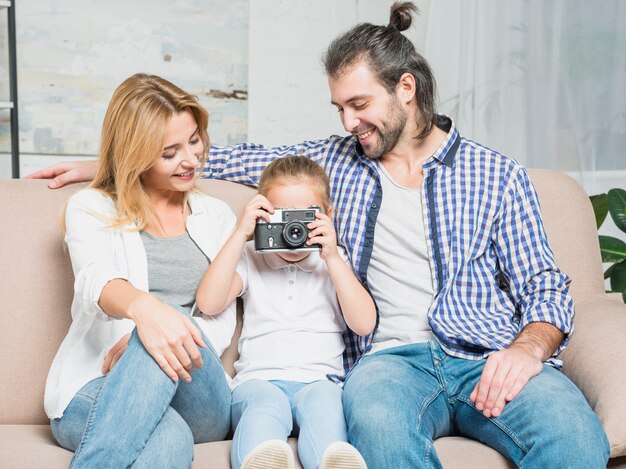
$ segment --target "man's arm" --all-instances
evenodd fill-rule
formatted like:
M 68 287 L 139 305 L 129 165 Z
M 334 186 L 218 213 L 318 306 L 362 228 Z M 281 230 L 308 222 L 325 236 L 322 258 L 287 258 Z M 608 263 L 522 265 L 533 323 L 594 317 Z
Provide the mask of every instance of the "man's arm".
M 470 398 L 487 417 L 499 416 L 506 403 L 516 397 L 530 379 L 541 372 L 544 361 L 555 357 L 566 345 L 573 328 L 573 302 L 568 293 L 569 278 L 556 266 L 542 223 L 538 198 L 525 170 L 519 167 L 505 192 L 501 210 L 495 222 L 494 246 L 502 274 L 520 314 L 520 333 L 507 349 L 492 353 L 488 358 L 483 373 Z
M 203 173 L 203 177 L 227 180 L 253 186 L 257 186 L 262 172 L 273 160 L 287 156 L 302 155 L 310 158 L 319 163 L 326 169 L 323 159 L 328 156 L 330 148 L 333 142 L 341 139 L 337 137 L 332 137 L 329 139 L 303 142 L 295 145 L 272 147 L 249 143 L 244 143 L 236 146 L 224 147 L 212 146 Z
M 282 157 L 293 155 L 303 155 L 311 158 L 319 163 L 327 155 L 331 142 L 342 139 L 338 137 L 331 137 L 331 139 L 305 142 L 291 146 L 265 147 L 261 145 L 246 143 L 228 147 L 212 146 L 209 153 L 202 177 L 227 180 L 253 186 L 257 185 L 263 170 L 272 160 Z M 25 176 L 28 179 L 52 179 L 48 186 L 53 189 L 72 183 L 92 180 L 95 176 L 97 168 L 97 161 L 82 161 L 78 162 L 62 162 Z

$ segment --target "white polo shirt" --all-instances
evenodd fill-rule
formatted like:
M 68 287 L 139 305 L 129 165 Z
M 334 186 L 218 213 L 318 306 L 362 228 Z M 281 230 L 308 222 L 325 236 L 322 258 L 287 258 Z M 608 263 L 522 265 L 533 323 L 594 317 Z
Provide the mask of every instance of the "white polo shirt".
M 283 380 L 310 382 L 325 379 L 327 374 L 339 374 L 343 373 L 342 356 L 345 347 L 342 335 L 346 327 L 338 302 L 335 290 L 325 263 L 317 252 L 313 252 L 305 259 L 295 264 L 287 262 L 274 253 L 257 254 L 253 242 L 247 242 L 237 270 L 243 281 L 242 297 L 244 305 L 244 317 L 242 333 L 238 343 L 240 358 L 234 365 L 237 373 L 232 383 L 232 388 L 250 379 Z

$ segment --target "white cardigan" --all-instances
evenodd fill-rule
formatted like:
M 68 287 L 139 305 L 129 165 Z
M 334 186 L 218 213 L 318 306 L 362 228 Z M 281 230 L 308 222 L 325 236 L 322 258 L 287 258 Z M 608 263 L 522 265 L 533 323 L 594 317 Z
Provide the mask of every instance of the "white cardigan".
M 99 307 L 98 302 L 103 288 L 110 280 L 118 278 L 124 279 L 140 290 L 148 291 L 148 273 L 145 249 L 135 225 L 131 223 L 123 229 L 114 230 L 109 227 L 117 212 L 113 200 L 94 189 L 85 189 L 74 194 L 69 200 L 65 216 L 67 229 L 65 239 L 70 255 L 75 278 L 73 302 L 71 308 L 72 324 L 53 361 L 47 378 L 44 400 L 45 411 L 49 418 L 60 418 L 74 396 L 86 383 L 102 375 L 101 369 L 105 354 L 123 335 L 133 330 L 135 323 L 128 319 L 116 319 L 109 316 Z M 227 204 L 217 199 L 202 194 L 189 194 L 191 214 L 187 219 L 187 230 L 193 240 L 210 260 L 214 258 L 234 228 L 237 219 Z M 209 317 L 195 311 L 196 321 L 219 356 L 230 343 L 236 324 L 235 307 L 233 303 L 221 314 Z

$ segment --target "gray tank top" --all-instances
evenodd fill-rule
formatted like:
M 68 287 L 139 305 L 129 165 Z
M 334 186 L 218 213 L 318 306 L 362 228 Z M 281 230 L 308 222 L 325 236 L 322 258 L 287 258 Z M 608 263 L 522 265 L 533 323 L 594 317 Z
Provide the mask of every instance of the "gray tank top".
M 148 278 L 149 292 L 165 303 L 189 314 L 195 302 L 195 296 L 200 281 L 208 266 L 210 261 L 195 243 L 187 232 L 183 235 L 171 238 L 158 238 L 141 230 L 140 234 L 146 253 L 148 269 Z

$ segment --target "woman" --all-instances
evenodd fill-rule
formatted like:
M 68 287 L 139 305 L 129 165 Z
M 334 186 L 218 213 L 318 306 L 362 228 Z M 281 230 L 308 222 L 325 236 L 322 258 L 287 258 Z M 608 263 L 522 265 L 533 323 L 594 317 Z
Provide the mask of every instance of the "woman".
M 236 324 L 233 306 L 217 316 L 191 315 L 197 286 L 209 263 L 222 246 L 235 225 L 235 216 L 225 203 L 195 191 L 196 177 L 209 149 L 207 129 L 208 115 L 193 96 L 160 77 L 138 74 L 122 82 L 113 95 L 104 120 L 97 175 L 90 187 L 71 196 L 65 214 L 67 244 L 75 276 L 75 291 L 72 306 L 72 325 L 54 360 L 46 383 L 45 404 L 54 437 L 61 446 L 76 452 L 69 467 L 125 468 L 190 467 L 194 443 L 224 439 L 230 426 L 230 391 L 218 357 L 229 343 Z M 130 332 L 130 340 L 118 363 L 109 371 L 110 356 L 102 366 L 110 347 Z

